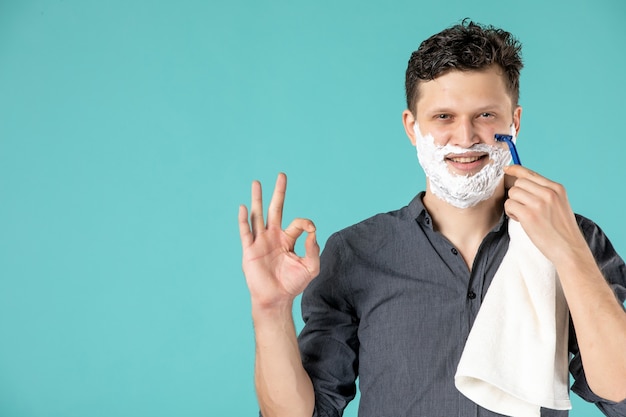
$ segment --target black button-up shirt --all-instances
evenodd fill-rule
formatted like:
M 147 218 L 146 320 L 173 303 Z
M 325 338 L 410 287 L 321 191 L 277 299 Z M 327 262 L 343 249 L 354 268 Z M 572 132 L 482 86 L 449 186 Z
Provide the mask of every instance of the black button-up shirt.
M 456 248 L 441 234 L 433 230 L 432 221 L 421 201 L 423 192 L 407 206 L 397 211 L 378 215 L 332 235 L 328 240 L 322 255 L 321 273 L 305 291 L 302 300 L 302 310 L 305 326 L 299 337 L 303 363 L 313 382 L 316 394 L 316 417 L 339 416 L 355 394 L 357 376 L 361 395 L 358 413 L 362 417 L 489 417 L 501 415 L 481 408 L 461 394 L 454 386 L 454 375 L 470 330 L 486 292 L 508 248 L 507 222 L 504 217 L 483 240 L 470 271 Z M 623 303 L 626 296 L 626 267 L 598 227 L 588 219 L 578 216 L 578 221 L 605 276 Z M 570 350 L 574 355 L 570 368 L 575 379 L 574 390 L 587 400 L 595 402 L 610 416 L 626 416 L 626 402 L 617 404 L 597 398 L 587 387 L 573 331 L 570 337 Z M 542 410 L 542 416 L 567 416 L 567 411 Z

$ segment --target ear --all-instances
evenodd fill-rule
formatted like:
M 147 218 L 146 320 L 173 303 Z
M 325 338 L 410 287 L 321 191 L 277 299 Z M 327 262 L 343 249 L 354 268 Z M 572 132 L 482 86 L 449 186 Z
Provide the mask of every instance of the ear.
M 402 120 L 405 132 L 411 142 L 415 147 L 416 141 L 416 136 L 415 138 L 414 128 L 416 120 L 415 117 L 411 111 L 407 109 L 403 111 L 402 116 Z
M 517 106 L 513 114 L 513 121 L 514 127 L 516 131 L 516 138 L 519 134 L 520 129 L 521 127 L 522 106 Z

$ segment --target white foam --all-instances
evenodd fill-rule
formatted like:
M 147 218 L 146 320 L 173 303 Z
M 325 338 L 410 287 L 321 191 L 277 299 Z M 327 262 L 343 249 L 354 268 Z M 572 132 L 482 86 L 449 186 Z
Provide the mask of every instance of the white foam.
M 430 133 L 425 136 L 421 134 L 418 124 L 416 122 L 414 128 L 416 139 L 416 146 L 418 159 L 428 178 L 431 192 L 439 198 L 458 208 L 466 208 L 474 206 L 492 196 L 504 174 L 503 168 L 511 162 L 511 155 L 508 150 L 498 145 L 476 144 L 469 148 L 464 148 L 452 145 L 436 145 L 433 137 Z M 490 162 L 474 175 L 458 175 L 450 172 L 444 157 L 449 154 L 454 154 L 458 155 L 470 152 L 483 152 L 488 153 Z M 514 125 L 511 129 L 514 142 L 516 140 Z

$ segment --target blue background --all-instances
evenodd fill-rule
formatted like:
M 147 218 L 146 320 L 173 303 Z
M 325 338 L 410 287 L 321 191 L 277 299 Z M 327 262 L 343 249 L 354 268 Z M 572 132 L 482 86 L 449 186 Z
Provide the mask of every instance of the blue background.
M 322 244 L 330 233 L 371 215 L 403 206 L 426 184 L 414 151 L 401 126 L 404 69 L 410 54 L 428 36 L 466 17 L 512 30 L 524 44 L 521 100 L 524 110 L 518 148 L 525 165 L 567 186 L 574 210 L 595 220 L 608 234 L 620 253 L 626 254 L 626 221 L 624 217 L 624 128 L 626 4 L 620 0 L 570 1 L 332 1 L 96 1 L 92 0 L 22 1 L 0 0 L 0 416 L 252 416 L 257 410 L 252 377 L 254 348 L 248 292 L 241 272 L 237 217 L 238 204 L 248 204 L 250 181 L 260 179 L 270 191 L 277 173 L 284 170 L 290 179 L 285 218 L 310 217 L 316 222 Z M 574 398 L 573 416 L 600 416 L 600 412 Z M 353 403 L 345 415 L 357 415 Z

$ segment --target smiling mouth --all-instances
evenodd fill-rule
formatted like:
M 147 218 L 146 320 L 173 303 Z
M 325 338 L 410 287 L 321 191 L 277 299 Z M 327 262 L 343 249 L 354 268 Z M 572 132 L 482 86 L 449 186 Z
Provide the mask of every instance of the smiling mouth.
M 479 156 L 467 156 L 451 157 L 445 158 L 448 160 L 455 163 L 472 163 L 477 161 L 488 157 L 488 155 L 483 155 Z

